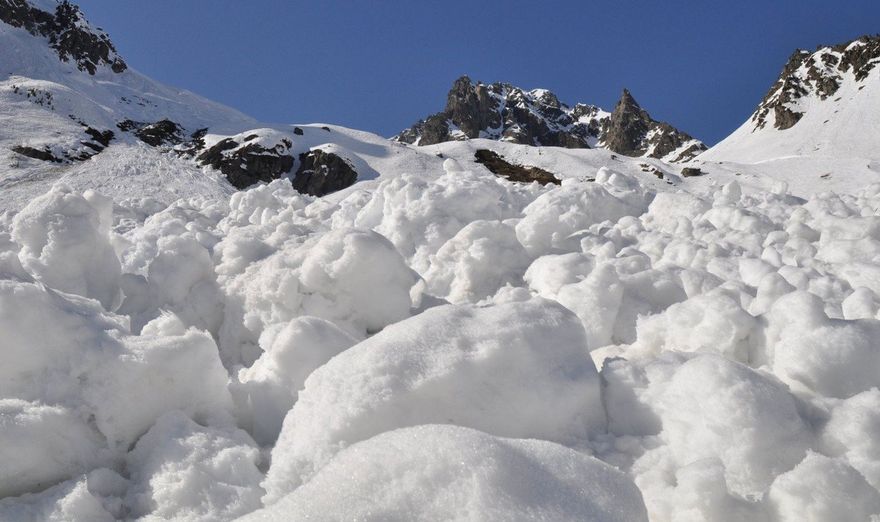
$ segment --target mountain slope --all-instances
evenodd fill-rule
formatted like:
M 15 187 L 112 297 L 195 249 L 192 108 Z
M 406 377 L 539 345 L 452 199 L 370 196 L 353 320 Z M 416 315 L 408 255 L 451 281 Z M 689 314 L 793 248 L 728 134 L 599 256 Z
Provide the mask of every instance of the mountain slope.
M 665 123 L 654 120 L 638 104 L 628 91 L 624 90 L 613 112 L 608 113 L 596 106 L 578 103 L 573 108 L 561 103 L 553 93 L 544 89 L 524 90 L 506 83 L 474 84 L 466 75 L 455 81 L 448 95 L 446 108 L 441 112 L 431 116 L 396 136 L 397 141 L 420 145 L 429 145 L 447 141 L 478 138 L 495 139 L 519 144 L 573 148 L 589 148 L 602 147 L 627 156 L 659 158 L 668 161 L 684 161 L 692 158 L 706 148 L 701 142 Z
M 530 146 L 486 140 L 463 147 L 450 147 L 442 152 L 388 140 L 375 134 L 329 125 L 283 125 L 262 123 L 225 106 L 151 80 L 130 67 L 116 51 L 108 36 L 88 23 L 78 8 L 66 2 L 3 0 L 0 27 L 0 46 L 11 51 L 0 54 L 0 109 L 0 207 L 15 211 L 59 180 L 81 190 L 96 188 L 123 198 L 153 198 L 164 203 L 191 196 L 226 197 L 237 189 L 283 177 L 293 180 L 295 188 L 317 196 L 360 182 L 404 172 L 433 177 L 441 173 L 444 160 L 451 157 L 463 168 L 484 172 L 488 168 L 475 160 L 478 150 L 489 150 L 505 158 L 525 158 L 524 167 L 543 165 L 557 178 L 592 177 L 610 155 L 586 149 L 576 155 L 549 150 L 533 155 Z M 542 134 L 546 140 L 551 134 L 568 146 L 598 146 L 611 115 L 595 107 L 579 105 L 570 113 L 550 92 L 509 90 L 510 102 L 517 97 L 535 113 L 534 121 L 520 128 L 531 132 L 535 122 L 556 122 Z M 653 160 L 614 159 L 619 170 L 644 177 L 647 184 L 663 188 L 683 182 L 676 168 Z M 652 122 L 628 95 L 621 111 L 634 114 L 636 120 L 618 130 L 622 136 L 637 127 L 635 148 L 643 145 L 639 125 Z M 464 98 L 473 86 L 459 81 Z M 479 100 L 469 98 L 467 103 L 479 105 Z
M 880 181 L 880 150 L 877 146 L 877 137 L 880 132 L 880 67 L 880 36 L 866 36 L 840 45 L 819 47 L 815 52 L 799 50 L 792 55 L 779 77 L 750 118 L 729 136 L 700 156 L 699 161 L 747 165 L 750 170 L 758 169 L 771 178 L 782 179 L 805 193 L 831 189 L 849 191 L 871 182 Z

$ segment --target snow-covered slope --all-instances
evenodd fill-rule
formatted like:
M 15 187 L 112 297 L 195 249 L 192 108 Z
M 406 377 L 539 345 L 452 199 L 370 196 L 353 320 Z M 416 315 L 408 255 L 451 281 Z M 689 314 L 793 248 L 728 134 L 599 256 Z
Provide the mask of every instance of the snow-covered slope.
M 814 52 L 799 50 L 792 55 L 780 76 L 751 117 L 732 134 L 699 157 L 699 161 L 726 164 L 718 170 L 752 171 L 772 179 L 786 181 L 792 189 L 804 195 L 823 190 L 853 191 L 867 183 L 880 181 L 880 149 L 877 145 L 880 132 L 880 48 L 880 36 L 860 38 L 840 45 L 819 48 Z
M 791 195 L 764 163 L 703 162 L 704 175 L 654 158 L 632 158 L 608 150 L 525 145 L 486 137 L 416 146 L 333 125 L 266 125 L 200 99 L 145 80 L 144 106 L 119 102 L 138 77 L 69 5 L 67 22 L 45 25 L 45 32 L 3 27 L 53 70 L 16 71 L 14 81 L 32 87 L 2 91 L 2 147 L 26 144 L 56 160 L 14 153 L 0 171 L 0 521 L 226 520 L 592 520 L 614 522 L 875 521 L 880 512 L 880 183 L 843 194 Z M 94 35 L 75 40 L 99 45 L 92 54 L 52 43 L 77 28 Z M 623 131 L 639 130 L 641 115 L 627 101 Z M 0 0 L 0 7 L 39 5 L 48 14 L 56 4 Z M 814 165 L 815 155 L 788 159 Z
M 32 5 L 20 0 L 5 0 L 5 23 L 0 23 L 0 45 L 13 51 L 0 55 L 0 71 L 7 75 L 0 84 L 0 202 L 3 208 L 15 211 L 58 180 L 80 189 L 96 188 L 120 198 L 151 198 L 167 204 L 181 197 L 205 196 L 222 197 L 240 188 L 282 177 L 292 178 L 297 189 L 318 195 L 345 187 L 355 180 L 363 182 L 404 172 L 436 177 L 445 158 L 452 157 L 465 168 L 486 171 L 474 161 L 478 149 L 493 150 L 526 166 L 541 166 L 558 178 L 591 177 L 612 156 L 603 150 L 571 151 L 554 147 L 538 148 L 479 139 L 466 146 L 414 147 L 365 132 L 329 125 L 284 125 L 260 123 L 229 108 L 148 79 L 124 63 L 105 34 L 91 27 L 75 6 L 50 0 Z M 644 175 L 650 184 L 679 184 L 678 168 L 653 160 L 633 160 L 622 156 L 612 160 L 624 171 Z M 60 27 L 73 27 L 82 34 L 77 39 L 90 43 L 79 54 L 87 66 L 55 49 Z M 610 116 L 593 107 L 591 125 L 605 125 Z M 48 30 L 33 29 L 33 19 L 44 20 Z M 530 99 L 540 93 L 519 93 Z M 542 99 L 556 99 L 549 92 Z
M 706 149 L 701 142 L 665 123 L 653 120 L 625 88 L 613 112 L 609 113 L 596 106 L 579 103 L 572 107 L 560 102 L 553 93 L 545 89 L 524 90 L 506 83 L 475 84 L 465 75 L 455 81 L 448 95 L 446 108 L 402 132 L 394 138 L 398 141 L 420 145 L 429 145 L 446 141 L 479 138 L 487 138 L 528 145 L 586 148 L 602 147 L 627 156 L 656 158 L 674 162 L 686 161 Z

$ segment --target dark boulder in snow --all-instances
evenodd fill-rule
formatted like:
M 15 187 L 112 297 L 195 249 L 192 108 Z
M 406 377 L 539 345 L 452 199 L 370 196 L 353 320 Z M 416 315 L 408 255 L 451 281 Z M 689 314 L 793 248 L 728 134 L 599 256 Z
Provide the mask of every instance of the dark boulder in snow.
M 299 192 L 317 196 L 321 196 L 350 186 L 357 181 L 357 173 L 351 165 L 343 158 L 335 154 L 323 151 L 319 149 L 315 149 L 299 155 L 300 165 L 292 181 L 293 187 Z
M 682 169 L 681 174 L 684 177 L 694 177 L 701 176 L 705 173 L 699 168 L 695 167 L 686 167 Z
M 163 145 L 176 145 L 184 142 L 183 135 L 184 131 L 182 127 L 174 122 L 166 119 L 150 124 L 139 123 L 128 120 L 124 120 L 116 125 L 123 131 L 132 131 L 136 137 L 145 143 L 155 147 Z
M 537 182 L 543 185 L 550 184 L 560 185 L 561 181 L 551 173 L 538 167 L 530 166 L 523 166 L 510 163 L 503 159 L 504 158 L 492 150 L 482 149 L 475 152 L 475 161 L 483 165 L 494 174 L 498 176 L 514 182 L 522 182 L 526 183 Z
M 237 188 L 242 189 L 259 182 L 269 182 L 282 176 L 292 169 L 295 159 L 288 153 L 292 143 L 286 139 L 270 148 L 265 147 L 258 142 L 250 143 L 249 136 L 240 143 L 230 138 L 226 138 L 218 142 L 197 156 L 196 160 L 203 165 L 207 165 L 219 170 L 223 173 L 231 184 Z

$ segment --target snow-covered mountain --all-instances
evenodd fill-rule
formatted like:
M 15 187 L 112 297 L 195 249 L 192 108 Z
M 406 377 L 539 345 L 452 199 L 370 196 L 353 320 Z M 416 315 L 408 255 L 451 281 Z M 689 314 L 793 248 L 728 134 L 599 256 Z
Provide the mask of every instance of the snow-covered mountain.
M 845 193 L 817 192 L 784 161 L 826 162 L 845 174 L 848 160 L 850 132 L 878 133 L 869 123 L 876 106 L 853 94 L 865 113 L 857 126 L 838 122 L 822 154 L 761 161 L 762 140 L 794 135 L 826 102 L 855 119 L 856 109 L 843 109 L 846 92 L 875 92 L 873 58 L 844 57 L 850 44 L 837 51 L 837 92 L 804 62 L 789 68 L 799 99 L 774 88 L 741 155 L 751 163 L 696 158 L 680 166 L 651 156 L 667 145 L 646 141 L 654 123 L 627 93 L 611 115 L 583 105 L 577 120 L 547 92 L 522 92 L 528 114 L 511 116 L 513 131 L 419 146 L 333 125 L 268 124 L 137 74 L 71 3 L 0 1 L 0 199 L 0 520 L 19 522 L 387 520 L 593 520 L 609 522 L 876 520 L 880 510 L 880 182 Z M 491 111 L 466 112 L 471 130 L 498 123 Z M 594 148 L 549 146 L 542 140 L 579 141 Z M 478 85 L 460 83 L 480 107 Z
M 554 178 L 591 177 L 610 156 L 602 150 L 536 152 L 511 140 L 477 139 L 467 145 L 428 149 L 390 141 L 374 134 L 323 124 L 298 125 L 262 123 L 225 106 L 147 78 L 125 63 L 106 34 L 90 25 L 76 6 L 67 2 L 3 0 L 0 28 L 0 44 L 8 51 L 0 55 L 0 135 L 0 200 L 7 209 L 18 209 L 56 180 L 77 188 L 100 188 L 128 198 L 150 197 L 167 203 L 186 196 L 227 196 L 235 190 L 282 177 L 290 178 L 299 191 L 321 195 L 385 175 L 401 172 L 434 173 L 450 155 L 466 168 L 483 170 L 499 163 L 477 160 L 476 151 L 487 150 L 502 156 L 522 158 L 540 156 L 524 167 L 542 167 Z M 543 129 L 545 142 L 553 138 L 572 146 L 597 146 L 608 140 L 616 150 L 646 158 L 636 161 L 622 156 L 614 160 L 622 170 L 650 178 L 646 183 L 672 186 L 682 182 L 679 167 L 666 164 L 654 158 L 688 155 L 686 151 L 703 145 L 650 119 L 627 93 L 612 114 L 579 104 L 571 112 L 549 93 L 523 92 L 505 85 L 511 104 L 517 96 L 528 104 L 527 114 L 540 114 L 540 120 L 523 120 L 522 132 L 531 132 L 550 124 L 554 130 Z M 484 92 L 463 79 L 457 83 L 461 89 Z M 511 106 L 513 115 L 524 114 Z
M 864 36 L 852 41 L 832 46 L 823 46 L 813 51 L 797 50 L 786 63 L 778 79 L 772 86 L 753 114 L 732 134 L 700 156 L 699 161 L 715 163 L 708 168 L 726 172 L 737 171 L 755 177 L 783 180 L 803 195 L 824 190 L 851 191 L 867 183 L 880 181 L 880 149 L 877 138 L 880 128 L 880 44 L 880 36 Z
M 524 90 L 506 83 L 475 84 L 466 75 L 455 81 L 449 92 L 445 109 L 419 122 L 395 137 L 397 141 L 425 146 L 447 141 L 480 138 L 492 139 L 528 145 L 580 148 L 601 147 L 627 156 L 657 158 L 669 162 L 679 162 L 691 159 L 707 148 L 701 142 L 665 123 L 654 120 L 636 101 L 628 90 L 624 90 L 613 111 L 609 113 L 596 106 L 579 103 L 571 107 L 559 101 L 555 94 L 545 89 Z

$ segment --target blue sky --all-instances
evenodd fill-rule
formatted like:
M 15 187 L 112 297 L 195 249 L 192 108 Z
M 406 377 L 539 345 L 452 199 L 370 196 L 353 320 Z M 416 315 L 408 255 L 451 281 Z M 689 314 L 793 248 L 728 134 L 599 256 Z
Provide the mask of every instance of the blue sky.
M 108 32 L 128 64 L 155 79 L 196 92 L 268 122 L 330 122 L 389 136 L 443 107 L 449 86 L 462 73 L 486 82 L 505 81 L 527 88 L 543 87 L 555 91 L 562 101 L 593 103 L 610 110 L 625 86 L 656 119 L 664 120 L 710 143 L 720 140 L 747 118 L 795 49 L 837 43 L 880 30 L 880 0 L 688 2 L 684 1 L 432 1 L 174 0 L 78 0 L 88 18 Z

